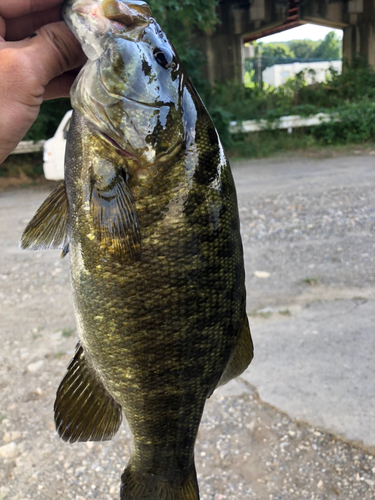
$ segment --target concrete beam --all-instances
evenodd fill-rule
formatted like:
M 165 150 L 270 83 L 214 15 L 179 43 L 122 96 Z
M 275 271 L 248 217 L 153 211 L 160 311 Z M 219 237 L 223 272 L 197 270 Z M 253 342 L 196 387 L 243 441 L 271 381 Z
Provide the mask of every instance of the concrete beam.
M 299 24 L 308 23 L 314 23 L 344 30 L 343 49 L 343 55 L 350 63 L 357 54 L 361 56 L 375 68 L 375 0 L 301 0 L 297 2 L 293 0 L 221 0 L 219 4 L 218 13 L 221 22 L 216 31 L 209 36 L 203 36 L 198 40 L 207 59 L 207 65 L 204 70 L 204 75 L 212 84 L 216 81 L 234 81 L 239 83 L 243 81 L 243 42 L 259 38 L 269 31 L 277 32 Z
M 217 80 L 222 81 L 233 81 L 243 83 L 243 63 L 244 59 L 243 52 L 244 34 L 253 33 L 271 26 L 281 25 L 287 19 L 289 0 L 223 0 L 219 4 L 218 15 L 221 22 L 213 34 L 200 37 L 198 41 L 207 59 L 207 64 L 203 72 L 203 76 L 213 83 Z
M 304 22 L 326 26 L 335 29 L 342 29 L 348 25 L 348 5 L 352 1 L 338 1 L 332 2 L 332 0 L 321 0 L 320 2 L 316 1 L 302 2 L 299 9 L 299 19 Z

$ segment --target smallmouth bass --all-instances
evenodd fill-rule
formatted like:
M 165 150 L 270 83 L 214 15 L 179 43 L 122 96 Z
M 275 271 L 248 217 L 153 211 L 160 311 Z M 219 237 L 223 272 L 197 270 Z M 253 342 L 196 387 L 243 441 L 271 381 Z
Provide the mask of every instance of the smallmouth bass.
M 71 278 L 79 338 L 76 353 L 57 392 L 54 410 L 57 432 L 67 442 L 111 439 L 120 426 L 123 412 L 131 429 L 133 446 L 129 462 L 123 474 L 120 494 L 121 500 L 199 500 L 199 494 L 194 461 L 194 444 L 206 400 L 216 388 L 242 373 L 251 361 L 253 349 L 246 311 L 243 256 L 235 188 L 230 168 L 213 123 L 166 36 L 153 18 L 147 4 L 139 0 L 67 0 L 63 8 L 64 19 L 80 42 L 88 58 L 72 89 L 71 96 L 74 111 L 68 137 L 65 164 L 65 182 L 47 198 L 25 230 L 20 242 L 23 249 L 62 248 L 62 257 L 69 253 L 71 262 Z

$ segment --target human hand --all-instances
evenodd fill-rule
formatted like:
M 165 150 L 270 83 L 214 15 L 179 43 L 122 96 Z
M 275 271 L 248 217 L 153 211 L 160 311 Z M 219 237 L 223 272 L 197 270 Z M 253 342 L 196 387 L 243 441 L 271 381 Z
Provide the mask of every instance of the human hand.
M 61 18 L 60 11 L 63 0 L 0 0 L 0 7 L 0 124 L 0 164 L 8 156 L 22 139 L 37 117 L 43 100 L 69 96 L 69 92 L 78 68 L 85 62 L 85 57 L 78 42 Z

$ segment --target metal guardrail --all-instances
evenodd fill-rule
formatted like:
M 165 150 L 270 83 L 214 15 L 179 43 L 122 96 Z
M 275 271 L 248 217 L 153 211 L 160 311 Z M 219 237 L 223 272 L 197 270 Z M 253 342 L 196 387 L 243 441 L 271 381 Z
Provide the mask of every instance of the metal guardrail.
M 35 142 L 33 141 L 24 141 L 20 142 L 16 148 L 11 154 L 22 154 L 42 151 L 44 146 L 45 140 Z
M 332 120 L 337 121 L 338 119 L 333 114 L 319 113 L 315 115 L 307 117 L 302 117 L 298 115 L 283 116 L 273 121 L 263 119 L 259 120 L 250 120 L 241 122 L 231 121 L 229 128 L 230 133 L 238 133 L 262 131 L 272 129 L 286 129 L 290 132 L 294 128 L 315 126 Z
M 262 131 L 272 129 L 286 129 L 291 132 L 294 128 L 315 126 L 333 120 L 338 122 L 338 118 L 331 114 L 323 113 L 319 113 L 308 117 L 302 117 L 298 115 L 283 116 L 273 121 L 263 119 L 259 120 L 249 120 L 241 122 L 234 121 L 230 122 L 229 130 L 232 134 L 237 133 L 241 133 Z M 35 142 L 33 141 L 22 141 L 11 154 L 20 154 L 43 151 L 45 140 Z

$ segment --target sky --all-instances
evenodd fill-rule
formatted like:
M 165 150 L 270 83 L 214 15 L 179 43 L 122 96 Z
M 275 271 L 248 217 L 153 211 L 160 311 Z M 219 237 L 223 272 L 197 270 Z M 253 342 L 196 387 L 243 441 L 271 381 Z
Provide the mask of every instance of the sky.
M 289 41 L 295 39 L 307 39 L 316 40 L 323 39 L 328 32 L 333 31 L 337 33 L 340 38 L 342 38 L 342 30 L 335 30 L 322 26 L 311 24 L 306 24 L 301 26 L 294 28 L 272 35 L 260 39 L 263 43 L 274 42 L 282 42 Z

